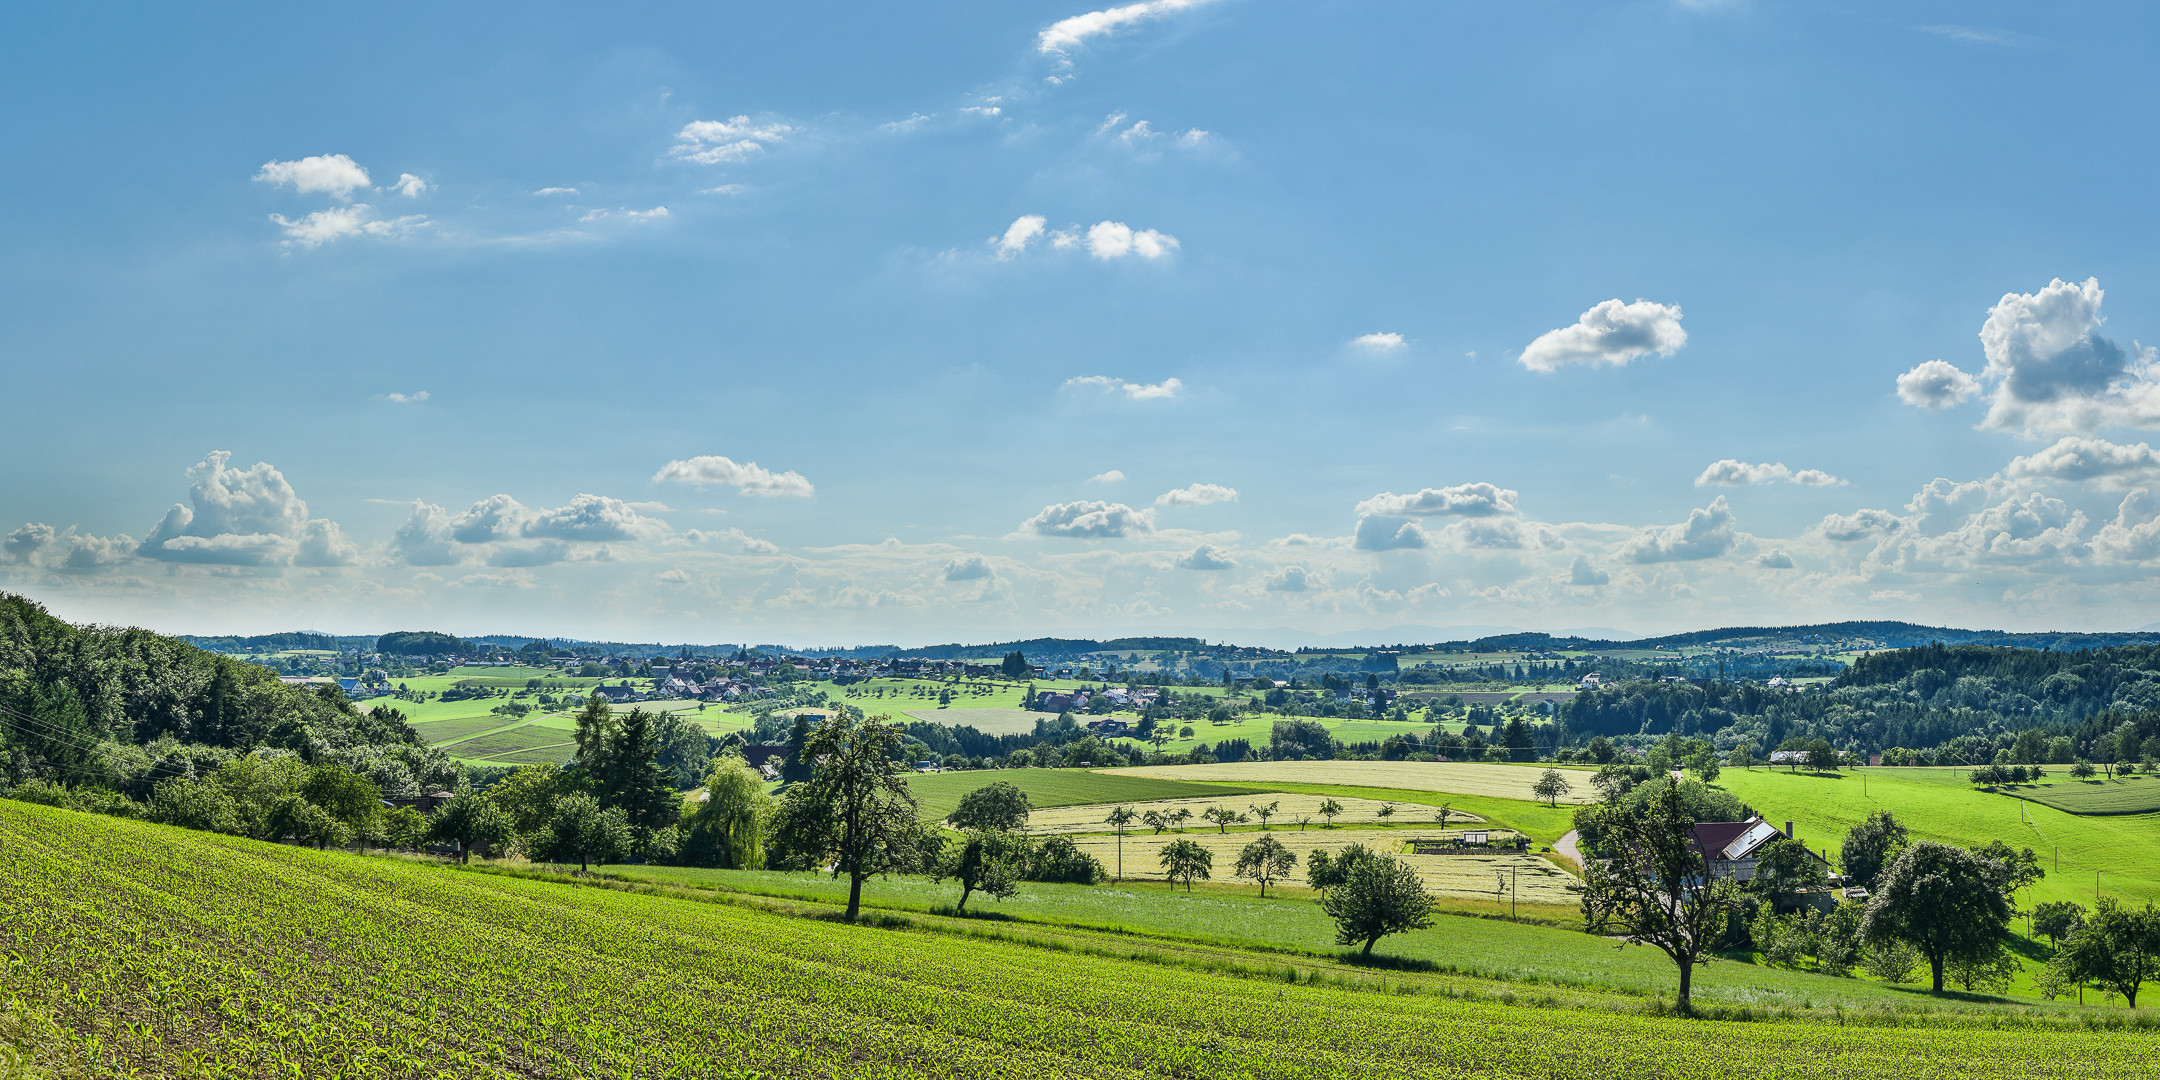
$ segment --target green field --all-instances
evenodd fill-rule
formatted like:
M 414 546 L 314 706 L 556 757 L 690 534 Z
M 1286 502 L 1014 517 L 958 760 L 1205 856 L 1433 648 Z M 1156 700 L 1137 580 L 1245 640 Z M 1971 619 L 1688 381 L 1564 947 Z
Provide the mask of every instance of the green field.
M 1249 786 L 1196 783 L 1123 776 L 1076 770 L 1054 769 L 1015 769 L 1007 770 L 978 770 L 910 776 L 908 785 L 920 800 L 925 818 L 940 819 L 952 812 L 966 793 L 995 782 L 1009 782 L 1026 792 L 1033 807 L 1050 807 L 1141 801 L 1171 798 L 1221 796 L 1226 798 L 1258 793 L 1267 789 Z
M 2091 906 L 2097 893 L 2137 901 L 2160 900 L 2160 814 L 2080 815 L 2008 795 L 1981 791 L 1971 787 L 1962 770 L 1935 768 L 1871 768 L 1824 775 L 1758 768 L 1725 770 L 1717 781 L 1776 824 L 1793 819 L 1797 837 L 1819 852 L 1827 846 L 1833 858 L 1846 832 L 1874 810 L 1887 810 L 1908 826 L 1914 837 L 1974 847 L 1995 839 L 2037 851 L 2049 876 L 2020 898 L 2021 907 L 2044 900 L 2072 900 Z
M 2149 814 L 2160 810 L 2160 781 L 2148 776 L 2107 780 L 2071 781 L 2017 787 L 2010 790 L 2019 797 L 2077 815 Z
M 2158 1042 L 2150 1030 L 2093 1030 L 2087 1022 L 2121 1010 L 1974 1005 L 1966 1016 L 1912 992 L 1875 988 L 1880 1006 L 1833 992 L 1865 983 L 1786 973 L 1790 988 L 1761 990 L 1749 1013 L 1776 1023 L 1649 1016 L 1642 996 L 1552 983 L 1516 984 L 1445 972 L 1359 969 L 1328 958 L 1031 924 L 880 912 L 868 925 L 835 923 L 830 904 L 661 888 L 645 893 L 284 847 L 13 803 L 0 803 L 0 934 L 10 957 L 1 1039 L 43 1074 L 146 1077 L 794 1077 L 1615 1077 L 2136 1077 L 2150 1075 Z M 1618 958 L 1644 953 L 1562 931 L 1445 917 L 1440 927 L 1404 937 L 1450 941 L 1462 955 L 1515 963 L 1565 934 L 1595 984 Z M 1239 931 L 1269 906 L 1243 902 L 1216 910 L 1213 923 Z M 1705 992 L 1729 970 L 1713 967 Z
M 935 724 L 958 726 L 970 726 L 987 735 L 1017 735 L 1033 733 L 1038 722 L 1055 721 L 1058 714 L 1003 707 L 975 706 L 944 708 L 916 708 L 894 718 L 903 722 L 909 719 Z

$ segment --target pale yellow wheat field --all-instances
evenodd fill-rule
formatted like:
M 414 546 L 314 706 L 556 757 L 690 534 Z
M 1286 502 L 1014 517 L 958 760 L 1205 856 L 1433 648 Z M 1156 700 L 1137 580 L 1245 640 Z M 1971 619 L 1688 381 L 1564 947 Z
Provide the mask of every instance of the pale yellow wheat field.
M 1411 840 L 1439 838 L 1438 830 L 1274 830 L 1265 832 L 1168 832 L 1156 837 L 1143 831 L 1124 837 L 1123 876 L 1128 879 L 1164 880 L 1159 861 L 1161 849 L 1172 840 L 1189 839 L 1208 849 L 1214 858 L 1211 881 L 1237 882 L 1234 870 L 1239 851 L 1262 836 L 1272 837 L 1297 856 L 1297 866 L 1283 884 L 1304 886 L 1309 853 L 1318 849 L 1337 850 L 1353 842 L 1392 856 L 1417 870 L 1428 891 L 1445 897 L 1494 899 L 1498 874 L 1512 872 L 1516 896 L 1525 903 L 1573 904 L 1579 895 L 1568 888 L 1577 879 L 1542 858 L 1513 852 L 1484 855 L 1398 855 Z M 1089 835 L 1072 838 L 1076 846 L 1094 857 L 1112 874 L 1118 871 L 1116 837 Z M 1495 829 L 1494 838 L 1515 834 Z
M 1498 764 L 1396 762 L 1378 761 L 1248 761 L 1176 766 L 1145 766 L 1099 770 L 1106 773 L 1194 781 L 1208 781 L 1257 785 L 1276 783 L 1318 784 L 1442 792 L 1540 802 L 1531 790 L 1544 771 L 1540 768 Z M 1595 793 L 1589 784 L 1590 774 L 1579 770 L 1561 770 L 1573 790 L 1559 799 L 1561 803 L 1581 804 L 1594 801 Z

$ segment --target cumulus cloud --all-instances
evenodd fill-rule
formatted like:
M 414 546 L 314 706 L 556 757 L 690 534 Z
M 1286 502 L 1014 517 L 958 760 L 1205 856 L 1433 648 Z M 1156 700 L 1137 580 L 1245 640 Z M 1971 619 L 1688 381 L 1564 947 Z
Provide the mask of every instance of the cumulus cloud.
M 1820 523 L 1820 530 L 1827 539 L 1840 542 L 1851 542 L 1898 532 L 1904 528 L 1905 521 L 1890 511 L 1864 508 L 1849 514 L 1829 514 Z
M 1997 491 L 1997 485 L 1987 481 L 1954 482 L 1946 478 L 1936 478 L 1922 487 L 1908 504 L 1911 526 L 1923 536 L 1938 536 L 1951 529 L 1985 504 Z M 1894 521 L 1894 516 L 1884 511 L 1863 511 L 1883 515 Z
M 2123 487 L 2160 478 L 2160 453 L 2145 443 L 2122 445 L 2104 439 L 2075 436 L 2065 436 L 2053 445 L 2037 452 L 2013 459 L 2004 469 L 2004 476 L 2014 480 L 2049 479 L 2074 482 L 2094 481 L 2106 486 Z
M 1793 470 L 1781 463 L 1750 464 L 1737 459 L 1727 458 L 1710 464 L 1694 481 L 1695 486 L 1745 486 L 1783 481 L 1813 487 L 1844 486 L 1847 481 L 1817 469 Z
M 287 239 L 283 243 L 311 249 L 348 237 L 367 236 L 393 239 L 403 237 L 430 224 L 425 215 L 407 215 L 389 219 L 375 219 L 373 208 L 363 203 L 313 212 L 298 219 L 289 219 L 281 214 L 270 214 L 269 220 L 281 227 Z
M 2035 492 L 1979 511 L 1942 539 L 1943 547 L 1982 562 L 2027 564 L 2083 555 L 2089 548 L 2083 537 L 2087 515 L 2059 499 Z
M 1179 241 L 1174 237 L 1153 229 L 1136 230 L 1121 222 L 1105 220 L 1089 228 L 1085 238 L 1089 254 L 1099 260 L 1116 260 L 1131 256 L 1149 260 L 1161 259 L 1180 247 Z
M 346 154 L 313 156 L 291 161 L 271 161 L 264 164 L 253 179 L 279 186 L 289 185 L 302 194 L 325 193 L 341 200 L 348 200 L 352 191 L 372 187 L 367 171 Z
M 2125 495 L 2114 518 L 2106 523 L 2093 538 L 2093 547 L 2096 553 L 2115 561 L 2142 562 L 2160 558 L 2160 499 L 2147 488 L 2136 488 Z
M 988 579 L 994 577 L 994 571 L 985 558 L 979 554 L 970 554 L 947 561 L 943 569 L 943 578 L 947 581 L 967 581 Z
M 357 560 L 357 549 L 343 538 L 334 522 L 311 520 L 307 506 L 277 469 L 262 461 L 247 470 L 228 467 L 231 453 L 217 450 L 186 472 L 191 482 L 187 502 L 174 504 L 136 550 L 139 555 L 160 561 L 251 566 L 289 565 L 304 558 L 306 565 L 326 566 L 345 565 Z
M 796 130 L 787 124 L 775 122 L 754 122 L 745 114 L 727 120 L 690 122 L 678 132 L 676 144 L 669 150 L 672 157 L 702 164 L 716 164 L 739 161 L 763 152 L 768 144 L 781 141 Z
M 1621 555 L 1632 562 L 1643 564 L 1707 559 L 1720 556 L 1731 550 L 1737 542 L 1735 519 L 1724 497 L 1719 495 L 1709 506 L 1692 510 L 1686 522 L 1641 530 L 1622 548 Z
M 684 541 L 703 546 L 731 546 L 743 554 L 764 555 L 778 554 L 779 547 L 774 543 L 748 534 L 739 528 L 731 528 L 717 530 L 687 530 L 681 535 Z
M 1394 351 L 1405 346 L 1405 338 L 1398 332 L 1374 332 L 1358 336 L 1351 341 L 1352 346 L 1359 349 L 1376 352 Z
M 413 198 L 417 197 L 430 189 L 430 185 L 423 179 L 413 174 L 407 173 L 401 173 L 399 179 L 389 186 L 390 190 L 406 197 Z
M 1226 552 L 1212 545 L 1203 543 L 1184 555 L 1176 559 L 1174 564 L 1177 568 L 1200 571 L 1217 571 L 1233 569 L 1238 565 Z
M 1038 33 L 1038 52 L 1048 55 L 1062 55 L 1078 47 L 1091 38 L 1109 34 L 1132 25 L 1199 6 L 1209 0 L 1145 0 L 1138 2 L 1091 12 L 1062 19 Z
M 1973 376 L 1942 359 L 1933 359 L 1920 364 L 1896 379 L 1897 396 L 1908 404 L 1933 410 L 1943 410 L 1961 403 L 1980 392 L 1980 384 Z
M 1796 564 L 1792 558 L 1787 552 L 1779 550 L 1759 554 L 1753 563 L 1758 567 L 1768 569 L 1794 569 Z
M 380 395 L 383 399 L 396 404 L 413 404 L 427 401 L 430 397 L 430 393 L 424 389 L 412 393 L 392 392 Z
M 1358 521 L 1353 542 L 1355 547 L 1361 550 L 1376 551 L 1422 548 L 1428 546 L 1428 535 L 1416 522 L 1400 518 L 1366 515 Z
M 1127 400 L 1142 400 L 1165 399 L 1173 397 L 1184 387 L 1180 379 L 1173 377 L 1156 384 L 1145 384 L 1126 381 L 1113 377 L 1098 375 L 1072 377 L 1064 383 L 1064 388 L 1071 391 L 1083 391 L 1090 390 L 1113 394 L 1122 394 Z
M 50 570 L 70 574 L 91 574 L 126 562 L 133 557 L 138 542 L 127 536 L 102 537 L 80 533 L 73 527 L 58 529 L 43 523 L 28 523 L 0 539 L 0 563 Z
M 442 506 L 415 500 L 406 520 L 393 535 L 389 550 L 408 565 L 420 567 L 454 565 L 461 559 L 453 546 L 451 517 Z
M 1126 479 L 1126 475 L 1119 470 L 1111 469 L 1090 477 L 1087 482 L 1091 483 L 1108 484 L 1120 482 Z
M 996 242 L 998 258 L 1008 260 L 1016 257 L 1024 251 L 1030 242 L 1041 236 L 1045 232 L 1046 218 L 1041 215 L 1023 215 L 1015 220 Z
M 2035 294 L 2006 294 L 1991 310 L 1979 334 L 1988 363 L 1981 375 L 1995 385 L 1983 427 L 2028 432 L 2087 432 L 2109 425 L 2160 427 L 2160 366 L 2150 349 L 2133 354 L 2099 333 L 2104 292 L 2094 278 L 2077 285 L 2056 279 Z
M 1595 566 L 1585 555 L 1577 554 L 1570 565 L 1570 584 L 1575 586 L 1594 587 L 1606 585 L 1610 580 L 1610 574 Z
M 1042 511 L 1021 523 L 1020 530 L 1043 536 L 1102 539 L 1148 534 L 1154 529 L 1154 511 L 1150 508 L 1137 510 L 1125 504 L 1094 500 L 1080 500 L 1046 506 Z
M 738 464 L 725 456 L 703 455 L 686 459 L 670 460 L 652 477 L 652 482 L 686 483 L 699 488 L 710 486 L 733 486 L 743 495 L 783 497 L 808 497 L 814 494 L 814 487 L 805 477 L 793 471 L 775 473 L 752 462 Z
M 643 515 L 623 500 L 581 492 L 560 508 L 534 510 L 505 493 L 482 498 L 457 515 L 449 515 L 443 507 L 417 499 L 389 545 L 390 552 L 409 566 L 451 566 L 476 559 L 498 567 L 529 567 L 604 557 L 597 545 L 613 542 L 654 540 L 668 534 L 666 523 Z M 700 543 L 715 536 L 691 531 L 684 539 Z M 728 530 L 749 547 L 749 539 L 736 530 Z
M 1519 362 L 1533 371 L 1550 372 L 1571 364 L 1622 365 L 1647 355 L 1669 356 L 1684 346 L 1688 337 L 1681 325 L 1681 307 L 1640 300 L 1629 305 L 1614 299 L 1600 303 L 1583 313 L 1576 324 L 1544 333 L 1523 350 Z
M 1412 494 L 1382 493 L 1357 503 L 1357 514 L 1399 517 L 1446 515 L 1472 517 L 1517 514 L 1519 493 L 1483 481 L 1438 488 L 1426 488 Z
M 1223 502 L 1236 502 L 1240 494 L 1236 489 L 1221 485 L 1202 483 L 1196 483 L 1186 487 L 1165 492 L 1155 500 L 1155 506 L 1166 507 L 1199 506 Z
M 575 187 L 557 186 L 552 186 L 535 190 L 533 194 L 537 196 L 550 196 L 579 195 L 581 190 Z
M 654 519 L 644 517 L 619 499 L 581 492 L 564 506 L 540 512 L 532 516 L 523 526 L 523 535 L 531 538 L 590 543 L 652 539 L 664 532 L 666 528 Z
M 1279 592 L 1304 592 L 1314 584 L 1307 570 L 1303 565 L 1291 565 L 1283 568 L 1269 577 L 1265 583 L 1265 590 Z

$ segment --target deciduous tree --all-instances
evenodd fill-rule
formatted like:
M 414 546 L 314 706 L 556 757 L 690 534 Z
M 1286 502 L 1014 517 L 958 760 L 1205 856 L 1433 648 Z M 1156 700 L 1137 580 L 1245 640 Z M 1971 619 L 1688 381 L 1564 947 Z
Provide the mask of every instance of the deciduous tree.
M 958 808 L 947 819 L 951 825 L 964 831 L 971 830 L 1018 831 L 1026 828 L 1031 810 L 1028 795 L 1013 783 L 998 781 L 969 792 L 961 798 Z
M 1337 923 L 1336 943 L 1348 945 L 1364 942 L 1360 957 L 1369 958 L 1377 941 L 1384 936 L 1430 926 L 1432 902 L 1415 870 L 1391 857 L 1380 856 L 1354 860 L 1340 882 L 1323 894 L 1322 908 Z
M 860 914 L 862 883 L 872 876 L 917 869 L 933 843 L 917 818 L 917 802 L 905 782 L 903 765 L 896 760 L 903 738 L 883 717 L 852 718 L 837 714 L 812 729 L 803 745 L 807 759 L 816 763 L 809 779 L 790 787 L 782 798 L 774 832 L 804 866 L 829 861 L 835 878 L 845 873 L 851 883 L 845 918 L 853 922 Z
M 1690 1008 L 1693 968 L 1707 962 L 1706 956 L 1738 902 L 1736 886 L 1728 879 L 1713 879 L 1693 836 L 1694 820 L 1676 787 L 1669 786 L 1641 807 L 1598 805 L 1578 812 L 1578 831 L 1598 838 L 1586 866 L 1582 905 L 1588 931 L 1659 947 L 1675 963 L 1680 975 L 1676 1003 L 1683 1012 Z
M 1272 836 L 1264 836 L 1242 848 L 1235 866 L 1237 876 L 1256 880 L 1260 884 L 1261 896 L 1265 897 L 1268 885 L 1293 872 L 1298 857 Z
M 2150 901 L 2141 909 L 2132 909 L 2111 898 L 2101 898 L 2092 913 L 2050 960 L 2051 972 L 2064 982 L 2092 984 L 2124 997 L 2132 1009 L 2143 982 L 2160 974 L 2160 913 Z
M 1920 840 L 1905 849 L 1884 872 L 1873 893 L 1860 926 L 1862 937 L 1871 942 L 1893 939 L 1907 942 L 1928 960 L 1934 992 L 1943 990 L 1946 966 L 1954 956 L 1983 956 L 2000 946 L 2012 908 L 1998 884 L 1999 871 L 1990 862 L 1969 851 L 1949 845 Z
M 1188 894 L 1195 879 L 1209 879 L 1212 866 L 1212 854 L 1205 847 L 1190 839 L 1179 839 L 1163 846 L 1159 854 L 1159 863 L 1167 878 L 1174 884 L 1181 880 L 1186 884 Z

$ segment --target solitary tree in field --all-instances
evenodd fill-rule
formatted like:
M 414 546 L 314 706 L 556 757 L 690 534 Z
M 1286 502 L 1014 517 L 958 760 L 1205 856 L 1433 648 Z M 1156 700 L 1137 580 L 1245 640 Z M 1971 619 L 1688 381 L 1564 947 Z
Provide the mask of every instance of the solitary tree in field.
M 1121 805 L 1114 808 L 1105 818 L 1105 823 L 1112 825 L 1117 838 L 1117 880 L 1122 881 L 1122 840 L 1125 832 L 1139 817 L 1130 807 Z
M 1327 819 L 1327 823 L 1330 828 L 1335 817 L 1344 812 L 1343 806 L 1336 800 L 1328 797 L 1318 808 L 1318 812 Z
M 1558 799 L 1572 792 L 1572 786 L 1559 770 L 1549 768 L 1543 772 L 1539 780 L 1533 785 L 1532 792 L 1539 799 L 1547 802 L 1548 806 L 1556 807 Z
M 1738 902 L 1736 886 L 1728 879 L 1712 880 L 1705 858 L 1694 844 L 1693 821 L 1675 786 L 1669 786 L 1640 809 L 1607 803 L 1579 812 L 1582 833 L 1597 836 L 1596 857 L 1586 861 L 1582 904 L 1588 932 L 1657 947 L 1671 958 L 1680 972 L 1676 1003 L 1683 1012 L 1689 1009 L 1693 968 L 1708 961 L 1705 955 Z
M 1337 944 L 1350 945 L 1364 942 L 1360 958 L 1369 958 L 1377 941 L 1384 936 L 1429 926 L 1432 902 L 1415 870 L 1391 857 L 1378 856 L 1353 861 L 1341 881 L 1323 895 L 1322 907 L 1337 923 Z
M 1861 936 L 1868 941 L 1900 940 L 1912 945 L 1930 964 L 1935 993 L 1943 990 L 1945 967 L 1954 956 L 1984 954 L 2000 947 L 2012 909 L 1999 884 L 2000 871 L 1995 865 L 1969 851 L 1949 845 L 1920 840 L 1904 850 L 1883 873 L 1868 904 L 1860 926 Z
M 1300 813 L 1294 819 L 1299 826 L 1301 832 L 1305 831 L 1306 828 L 1309 823 L 1311 815 L 1304 813 Z
M 2149 901 L 2141 911 L 2125 907 L 2112 898 L 2102 898 L 2085 924 L 2073 933 L 2050 962 L 2051 974 L 2068 984 L 2089 983 L 2123 996 L 2132 1009 L 2143 981 L 2160 976 L 2160 913 Z
M 1445 830 L 1448 822 L 1455 814 L 1450 804 L 1443 804 L 1432 814 L 1440 830 Z
M 1376 812 L 1377 815 L 1384 823 L 1391 819 L 1395 812 L 1395 806 L 1391 803 L 1384 803 Z
M 932 872 L 935 880 L 956 879 L 963 889 L 955 909 L 961 913 L 973 892 L 980 891 L 1000 899 L 1016 894 L 1031 846 L 1024 836 L 998 830 L 976 830 L 969 833 L 962 843 L 948 846 L 943 855 L 934 862 Z
M 1226 833 L 1227 824 L 1240 822 L 1244 820 L 1243 816 L 1222 806 L 1213 806 L 1202 813 L 1203 819 L 1218 825 L 1219 833 Z
M 788 789 L 775 820 L 775 838 L 800 865 L 817 865 L 829 859 L 834 877 L 846 874 L 850 880 L 849 902 L 844 917 L 851 922 L 859 916 L 862 884 L 871 876 L 917 869 L 930 840 L 917 817 L 918 804 L 906 784 L 898 756 L 903 736 L 882 717 L 853 718 L 843 713 L 818 724 L 805 741 L 805 757 L 816 764 L 810 778 Z
M 963 830 L 1019 831 L 1027 827 L 1030 811 L 1029 799 L 1025 792 L 1011 782 L 999 781 L 974 790 L 962 797 L 958 807 L 947 819 L 954 827 Z
M 1212 866 L 1212 854 L 1204 847 L 1189 839 L 1178 839 L 1164 846 L 1159 855 L 1160 864 L 1167 878 L 1173 883 L 1183 880 L 1189 893 L 1194 879 L 1209 879 Z
M 1278 812 L 1279 800 L 1264 804 L 1251 804 L 1248 811 L 1260 820 L 1262 829 L 1267 830 L 1269 819 Z
M 1235 866 L 1235 872 L 1238 876 L 1256 880 L 1260 884 L 1261 896 L 1265 897 L 1268 885 L 1288 875 L 1295 867 L 1297 856 L 1272 836 L 1264 836 L 1247 846 L 1241 851 Z

